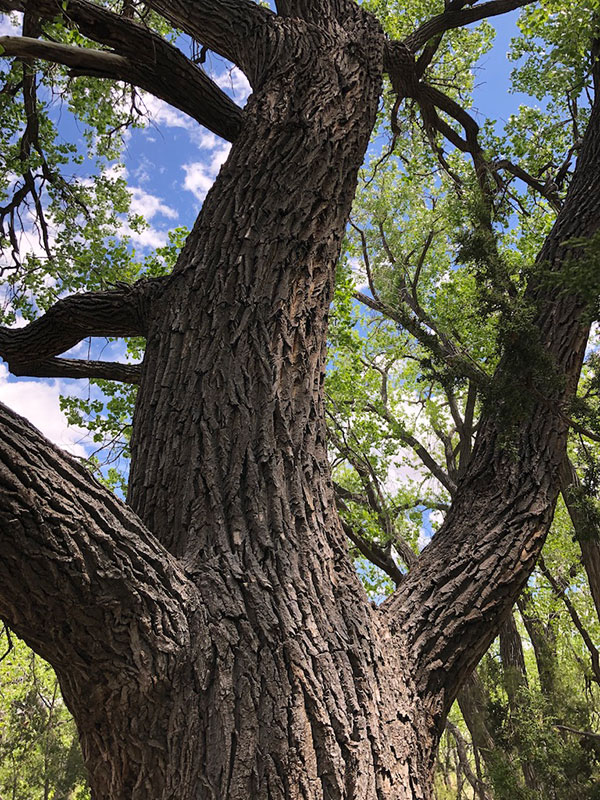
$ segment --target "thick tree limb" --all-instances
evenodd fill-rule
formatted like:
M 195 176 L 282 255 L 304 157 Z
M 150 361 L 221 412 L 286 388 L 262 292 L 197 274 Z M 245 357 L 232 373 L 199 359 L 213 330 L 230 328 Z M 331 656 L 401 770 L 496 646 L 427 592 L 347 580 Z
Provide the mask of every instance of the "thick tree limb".
M 27 0 L 27 9 L 46 18 L 64 17 L 66 22 L 76 25 L 81 33 L 92 40 L 111 48 L 114 52 L 98 55 L 103 52 L 39 41 L 37 53 L 34 45 L 28 42 L 21 47 L 28 47 L 30 56 L 65 64 L 78 72 L 127 82 L 139 87 L 179 109 L 218 135 L 230 141 L 235 139 L 241 127 L 243 112 L 208 76 L 173 45 L 142 25 L 86 0 L 70 0 L 65 10 L 60 0 Z M 12 51 L 16 50 L 17 44 L 11 42 Z M 125 59 L 118 62 L 115 57 Z M 21 55 L 15 52 L 7 54 Z
M 4 56 L 14 56 L 22 58 L 37 58 L 65 65 L 73 68 L 111 77 L 123 72 L 129 68 L 129 63 L 127 59 L 111 52 L 77 47 L 20 36 L 0 36 L 0 53 Z
M 16 364 L 10 369 L 15 376 L 50 378 L 95 379 L 111 380 L 131 384 L 138 384 L 141 376 L 141 367 L 137 365 L 103 361 L 55 358 L 51 358 L 25 365 Z
M 505 354 L 493 380 L 500 391 L 520 396 L 532 392 L 531 401 L 520 406 L 518 421 L 503 419 L 502 410 L 489 406 L 482 420 L 470 464 L 460 483 L 447 519 L 391 600 L 384 606 L 392 631 L 408 646 L 416 680 L 424 696 L 430 695 L 432 712 L 444 715 L 464 679 L 490 644 L 508 610 L 516 600 L 537 560 L 553 515 L 558 489 L 558 474 L 565 451 L 568 427 L 560 411 L 575 395 L 590 326 L 585 303 L 578 295 L 550 288 L 547 276 L 573 269 L 582 254 L 568 244 L 576 237 L 591 238 L 598 231 L 600 170 L 600 105 L 596 102 L 564 205 L 536 261 L 545 266 L 545 275 L 532 277 L 524 300 L 537 310 L 534 324 L 541 350 L 553 365 L 551 373 L 556 376 L 556 388 L 540 390 L 528 364 L 516 361 L 512 351 Z M 504 435 L 510 436 L 510 450 L 501 444 Z
M 551 621 L 557 616 L 553 611 L 549 618 L 543 619 L 537 614 L 530 591 L 526 589 L 521 594 L 517 602 L 517 606 L 534 650 L 534 654 L 542 693 L 547 697 L 551 697 L 556 689 L 558 666 L 556 651 L 556 633 Z
M 197 605 L 194 591 L 179 566 L 131 511 L 109 491 L 96 482 L 84 467 L 49 443 L 32 425 L 0 404 L 0 486 L 3 494 L 0 509 L 0 614 L 20 636 L 65 674 L 83 683 L 103 674 L 125 682 L 137 663 L 137 671 L 147 671 L 147 686 L 165 670 L 166 663 L 190 644 L 189 615 Z M 149 662 L 144 654 L 152 654 Z
M 457 9 L 451 8 L 443 13 L 432 18 L 426 22 L 410 35 L 404 39 L 404 43 L 414 52 L 421 48 L 433 37 L 452 29 L 464 26 L 482 19 L 506 13 L 533 3 L 536 0 L 493 0 L 468 9 L 462 8 Z
M 80 377 L 74 373 L 78 370 L 87 377 L 107 377 L 110 371 L 112 378 L 117 379 L 117 375 L 132 377 L 136 376 L 127 365 L 101 366 L 85 366 L 87 362 L 63 362 L 53 357 L 68 350 L 89 336 L 111 337 L 116 336 L 143 336 L 145 331 L 145 305 L 149 295 L 162 281 L 141 281 L 134 285 L 110 291 L 75 295 L 59 301 L 44 315 L 23 328 L 12 329 L 0 327 L 0 356 L 6 360 L 15 375 Z
M 275 17 L 271 11 L 248 0 L 150 0 L 145 4 L 157 12 L 174 25 L 184 31 L 207 47 L 240 67 L 247 75 L 251 83 L 254 83 L 264 61 L 270 54 L 271 43 L 269 35 L 274 33 L 273 21 Z

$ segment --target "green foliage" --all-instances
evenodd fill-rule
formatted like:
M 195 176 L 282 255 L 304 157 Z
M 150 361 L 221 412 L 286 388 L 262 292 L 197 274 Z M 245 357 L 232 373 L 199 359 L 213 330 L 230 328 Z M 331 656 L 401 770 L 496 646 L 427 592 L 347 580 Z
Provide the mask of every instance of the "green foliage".
M 10 636 L 13 647 L 9 651 L 7 635 L 3 633 L 0 637 L 0 650 L 5 656 L 1 663 L 0 698 L 0 796 L 17 800 L 90 800 L 74 723 L 61 697 L 57 679 L 51 667 L 14 636 Z

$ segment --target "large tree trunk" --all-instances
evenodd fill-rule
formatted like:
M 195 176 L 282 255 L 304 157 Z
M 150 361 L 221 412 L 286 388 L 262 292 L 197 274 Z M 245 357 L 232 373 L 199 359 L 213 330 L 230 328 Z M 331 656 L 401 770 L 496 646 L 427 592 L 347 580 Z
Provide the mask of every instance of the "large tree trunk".
M 248 800 L 424 800 L 431 797 L 435 749 L 451 702 L 494 636 L 534 565 L 552 516 L 567 433 L 561 409 L 574 393 L 586 343 L 583 300 L 542 284 L 530 291 L 541 347 L 550 357 L 558 378 L 547 401 L 534 394 L 540 389 L 527 363 L 507 357 L 496 381 L 507 389 L 528 380 L 536 402 L 522 408 L 511 431 L 490 410 L 446 522 L 383 611 L 370 606 L 353 569 L 334 506 L 326 454 L 323 403 L 326 327 L 336 260 L 379 99 L 385 42 L 377 23 L 352 2 L 285 3 L 305 18 L 269 17 L 268 42 L 248 69 L 255 86 L 239 135 L 168 282 L 135 306 L 148 343 L 134 423 L 129 511 L 20 420 L 2 408 L 0 540 L 2 547 L 0 614 L 56 667 L 65 697 L 79 727 L 94 800 Z M 563 242 L 592 234 L 600 217 L 598 112 L 595 108 L 573 187 L 539 262 L 558 272 L 574 255 Z M 231 7 L 266 24 L 258 5 L 150 2 L 178 23 L 181 9 L 194 8 L 210 33 L 216 11 Z M 249 55 L 237 52 L 234 25 L 230 55 L 250 64 Z
M 210 642 L 198 642 L 190 668 L 172 689 L 161 713 L 125 727 L 109 715 L 82 730 L 85 755 L 94 772 L 93 786 L 97 797 L 129 798 L 167 797 L 262 798 L 420 798 L 428 795 L 435 736 L 419 717 L 395 655 L 380 638 L 375 611 L 368 605 L 348 558 L 345 540 L 334 507 L 327 460 L 323 400 L 327 317 L 341 241 L 375 116 L 381 87 L 383 40 L 375 21 L 357 11 L 351 27 L 328 32 L 296 20 L 280 21 L 276 62 L 269 65 L 246 108 L 243 128 L 148 324 L 146 353 L 134 422 L 129 502 L 138 515 L 183 564 L 198 590 L 210 621 Z M 85 703 L 90 687 L 82 685 L 66 692 L 72 706 Z

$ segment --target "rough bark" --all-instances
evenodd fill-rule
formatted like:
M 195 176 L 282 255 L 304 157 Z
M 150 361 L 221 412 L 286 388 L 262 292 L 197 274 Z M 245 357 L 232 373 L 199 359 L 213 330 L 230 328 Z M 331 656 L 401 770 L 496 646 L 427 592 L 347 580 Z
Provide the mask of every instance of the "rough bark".
M 327 462 L 323 398 L 326 328 L 337 256 L 380 96 L 386 42 L 375 19 L 347 0 L 280 5 L 290 16 L 278 16 L 244 0 L 152 2 L 146 4 L 249 72 L 255 88 L 231 152 L 168 281 L 130 318 L 111 310 L 109 328 L 101 304 L 74 300 L 76 336 L 143 328 L 147 343 L 133 428 L 129 511 L 6 409 L 0 411 L 5 435 L 0 445 L 0 530 L 3 552 L 0 612 L 19 633 L 55 665 L 80 731 L 94 800 L 195 800 L 203 798 L 286 800 L 425 800 L 431 797 L 435 750 L 448 707 L 490 642 L 534 565 L 551 518 L 568 425 L 559 411 L 574 393 L 586 340 L 583 301 L 543 282 L 529 289 L 541 342 L 561 380 L 547 399 L 537 399 L 534 375 L 507 356 L 495 380 L 528 382 L 535 398 L 508 433 L 489 409 L 445 524 L 382 611 L 372 608 L 358 584 L 335 507 Z M 564 242 L 593 234 L 600 218 L 598 111 L 595 107 L 570 194 L 539 260 L 557 273 L 576 256 Z M 72 340 L 55 334 L 52 315 L 19 333 L 3 331 L 2 346 L 16 364 L 54 356 Z
M 504 621 L 500 629 L 500 653 L 504 674 L 504 682 L 510 706 L 512 711 L 517 711 L 520 705 L 519 690 L 528 686 L 524 655 L 520 636 L 512 612 Z
M 7 361 L 13 374 L 40 377 L 96 377 L 135 383 L 139 382 L 140 372 L 139 366 L 104 362 L 54 358 L 77 344 L 86 337 L 140 336 L 145 334 L 147 323 L 147 309 L 156 293 L 160 291 L 164 283 L 162 279 L 141 280 L 135 285 L 124 285 L 120 288 L 108 291 L 74 295 L 58 302 L 43 316 L 24 327 L 13 329 L 0 326 L 0 356 Z
M 174 780 L 170 771 L 184 769 L 192 722 L 186 712 L 185 698 L 191 701 L 197 684 L 207 678 L 201 667 L 206 661 L 189 657 L 209 648 L 205 616 L 196 588 L 176 562 L 124 504 L 96 482 L 85 468 L 44 440 L 30 424 L 0 404 L 0 419 L 3 435 L 0 457 L 0 547 L 3 555 L 0 564 L 0 617 L 10 620 L 10 626 L 55 667 L 66 702 L 76 719 L 95 798 L 173 797 L 164 790 Z
M 518 743 L 523 722 L 519 718 L 527 706 L 527 699 L 522 690 L 528 688 L 528 681 L 522 643 L 512 611 L 504 621 L 500 629 L 500 652 L 503 668 L 504 687 L 507 693 L 511 716 L 516 716 L 517 735 L 516 739 Z M 519 758 L 526 786 L 533 791 L 539 791 L 540 783 L 534 766 L 519 746 Z
M 558 665 L 556 654 L 556 637 L 549 622 L 545 624 L 541 619 L 530 612 L 531 599 L 529 594 L 526 590 L 519 599 L 518 606 L 526 629 L 533 647 L 541 690 L 545 697 L 551 698 L 555 695 Z
M 490 699 L 486 688 L 476 669 L 465 681 L 457 698 L 460 709 L 470 734 L 474 747 L 482 756 L 490 772 L 494 765 L 492 758 L 496 746 L 488 725 L 488 711 L 490 704 Z
M 364 15 L 359 28 L 330 33 L 295 19 L 278 19 L 279 57 L 247 105 L 244 125 L 150 322 L 134 428 L 129 501 L 138 514 L 193 575 L 214 626 L 210 685 L 196 704 L 205 729 L 196 749 L 198 774 L 215 797 L 326 798 L 425 797 L 429 791 L 432 751 L 421 762 L 417 738 L 421 722 L 408 685 L 393 678 L 399 656 L 378 639 L 376 614 L 365 601 L 347 556 L 343 533 L 334 511 L 326 454 L 322 387 L 325 368 L 325 332 L 336 261 L 356 182 L 376 112 L 381 80 L 383 39 L 375 23 Z

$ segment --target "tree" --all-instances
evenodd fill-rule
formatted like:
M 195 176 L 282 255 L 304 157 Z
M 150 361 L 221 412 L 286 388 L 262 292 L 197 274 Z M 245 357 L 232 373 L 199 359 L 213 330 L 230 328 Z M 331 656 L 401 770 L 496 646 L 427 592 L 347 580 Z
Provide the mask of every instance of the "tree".
M 514 604 L 539 555 L 559 492 L 569 423 L 566 411 L 575 394 L 598 286 L 588 280 L 599 216 L 600 108 L 592 98 L 590 119 L 558 218 L 533 264 L 500 364 L 490 380 L 446 337 L 424 327 L 415 309 L 401 323 L 422 330 L 440 356 L 486 387 L 488 399 L 471 456 L 458 480 L 444 525 L 384 606 L 371 607 L 353 569 L 334 503 L 327 457 L 323 390 L 327 320 L 336 264 L 361 165 L 376 118 L 384 73 L 393 86 L 392 130 L 402 101 L 408 98 L 419 105 L 426 127 L 472 157 L 478 202 L 478 241 L 505 312 L 517 297 L 494 257 L 490 215 L 498 172 L 511 162 L 491 163 L 479 144 L 477 126 L 460 105 L 424 79 L 445 32 L 527 4 L 527 0 L 452 1 L 400 40 L 387 37 L 373 13 L 349 0 L 277 2 L 277 13 L 244 0 L 152 0 L 143 6 L 243 69 L 255 90 L 243 111 L 235 107 L 193 61 L 135 17 L 136 4 L 125 3 L 121 13 L 85 0 L 7 0 L 0 9 L 25 11 L 24 37 L 2 37 L 4 56 L 57 62 L 80 74 L 126 81 L 170 102 L 234 144 L 170 275 L 62 299 L 26 328 L 0 330 L 0 352 L 15 374 L 110 377 L 138 384 L 127 505 L 6 408 L 0 408 L 3 436 L 0 448 L 1 614 L 13 630 L 54 666 L 79 730 L 93 797 L 128 798 L 411 798 L 430 797 L 436 748 L 449 708 Z M 55 358 L 88 335 L 145 337 L 146 347 L 142 369 Z M 24 193 L 37 199 L 33 168 L 46 169 L 37 145 L 32 75 L 25 67 L 22 90 L 29 103 L 22 153 Z M 86 39 L 66 44 L 44 33 L 44 21 L 58 19 Z M 546 186 L 551 202 L 563 200 Z

